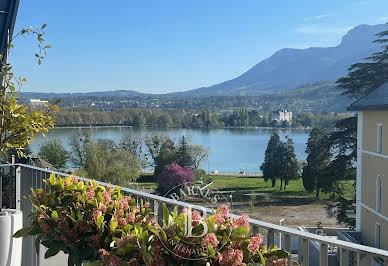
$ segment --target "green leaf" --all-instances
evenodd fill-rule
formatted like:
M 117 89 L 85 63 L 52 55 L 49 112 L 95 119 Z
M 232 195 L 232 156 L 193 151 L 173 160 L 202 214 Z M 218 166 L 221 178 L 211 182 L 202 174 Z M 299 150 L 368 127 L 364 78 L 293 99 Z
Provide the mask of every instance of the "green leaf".
M 246 235 L 249 231 L 246 227 L 242 226 L 241 226 L 237 228 L 232 231 L 231 237 L 232 239 L 236 238 L 241 237 L 244 235 Z
M 117 222 L 111 221 L 110 224 L 110 228 L 113 232 L 115 230 L 117 226 Z
M 60 250 L 59 249 L 49 248 L 46 252 L 44 256 L 45 259 L 49 258 L 53 256 L 54 256 L 59 253 Z
M 51 218 L 56 222 L 57 222 L 59 218 L 58 213 L 54 210 L 51 214 Z
M 168 226 L 169 225 L 170 217 L 169 211 L 167 206 L 165 206 L 167 205 L 163 203 L 163 222 L 165 226 Z
M 271 256 L 275 256 L 280 259 L 289 257 L 290 254 L 287 251 L 283 250 L 271 250 L 273 251 L 269 251 L 266 256 L 271 257 Z
M 23 237 L 29 235 L 29 234 L 32 229 L 31 227 L 26 227 L 24 228 L 23 228 L 17 231 L 13 236 L 14 238 L 18 238 Z
M 96 223 L 98 227 L 101 227 L 103 224 L 104 218 L 105 217 L 101 215 L 101 217 L 100 215 L 97 219 L 97 222 Z
M 41 27 L 42 31 L 45 27 L 46 29 L 47 24 L 43 24 Z

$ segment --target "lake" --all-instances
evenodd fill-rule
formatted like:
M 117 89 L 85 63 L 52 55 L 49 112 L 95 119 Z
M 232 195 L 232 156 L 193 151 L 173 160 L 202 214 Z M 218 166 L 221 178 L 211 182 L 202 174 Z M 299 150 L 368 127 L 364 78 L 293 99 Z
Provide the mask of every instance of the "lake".
M 210 150 L 209 159 L 202 163 L 201 168 L 207 171 L 212 171 L 217 170 L 221 173 L 237 173 L 243 170 L 248 174 L 256 174 L 260 173 L 259 168 L 264 159 L 264 155 L 268 140 L 273 131 L 277 131 L 283 140 L 288 135 L 294 141 L 296 155 L 298 159 L 306 159 L 305 150 L 309 132 L 308 130 L 292 129 L 269 129 L 265 128 L 249 129 L 187 129 L 169 128 L 165 129 L 153 128 L 110 127 L 109 127 L 94 127 L 90 128 L 56 128 L 49 131 L 45 137 L 41 136 L 37 136 L 30 145 L 33 153 L 37 154 L 41 143 L 48 139 L 59 138 L 62 142 L 67 150 L 70 150 L 69 142 L 72 135 L 78 132 L 89 131 L 92 139 L 106 138 L 111 139 L 118 143 L 123 135 L 129 132 L 135 136 L 145 136 L 154 134 L 167 135 L 176 140 L 183 135 L 189 138 L 193 144 L 199 144 L 208 147 Z

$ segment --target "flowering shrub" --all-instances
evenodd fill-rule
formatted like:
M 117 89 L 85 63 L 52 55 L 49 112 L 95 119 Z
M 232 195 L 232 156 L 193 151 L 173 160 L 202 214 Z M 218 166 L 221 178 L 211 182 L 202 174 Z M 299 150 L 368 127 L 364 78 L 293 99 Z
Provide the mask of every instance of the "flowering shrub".
M 159 190 L 163 193 L 168 191 L 176 186 L 183 184 L 188 183 L 195 181 L 195 173 L 191 168 L 183 167 L 175 163 L 174 163 L 167 165 L 162 173 L 158 175 L 158 181 L 159 187 L 158 185 Z
M 60 178 L 53 175 L 45 181 L 49 189 L 32 190 L 32 194 L 29 198 L 35 210 L 32 214 L 32 222 L 31 227 L 22 229 L 16 233 L 15 238 L 27 235 L 37 235 L 40 242 L 48 248 L 45 258 L 56 255 L 60 250 L 69 255 L 68 265 L 79 265 L 86 260 L 92 261 L 101 260 L 104 265 L 121 265 L 120 260 L 143 263 L 147 260 L 151 261 L 151 253 L 143 252 L 148 250 L 152 240 L 151 236 L 154 226 L 153 222 L 149 217 L 150 209 L 148 203 L 137 206 L 135 200 L 128 196 L 124 196 L 120 193 L 121 188 L 115 188 L 100 186 L 94 181 L 80 181 L 73 176 L 66 178 Z M 120 254 L 120 258 L 114 254 Z
M 94 265 L 110 266 L 133 265 L 147 265 L 151 266 L 164 265 L 218 265 L 222 266 L 243 265 L 254 263 L 271 266 L 278 265 L 287 265 L 288 253 L 275 247 L 269 249 L 263 242 L 263 235 L 248 236 L 249 230 L 248 216 L 244 215 L 237 218 L 230 218 L 227 205 L 221 206 L 212 214 L 208 217 L 201 217 L 199 212 L 185 209 L 179 214 L 176 208 L 171 214 L 164 204 L 163 209 L 163 226 L 154 223 L 150 216 L 151 211 L 148 203 L 138 205 L 132 197 L 121 195 L 121 188 L 115 188 L 100 186 L 94 181 L 80 181 L 74 176 L 62 178 L 52 175 L 46 181 L 47 189 L 32 190 L 32 194 L 29 198 L 35 210 L 32 214 L 32 220 L 31 227 L 21 229 L 13 237 L 20 237 L 30 235 L 37 235 L 37 244 L 41 243 L 48 248 L 45 254 L 45 258 L 53 256 L 62 251 L 69 255 L 68 264 L 80 266 L 83 261 L 92 261 Z M 189 236 L 187 228 L 188 224 L 190 229 Z
M 169 213 L 167 207 L 164 206 L 164 226 L 159 229 L 157 233 L 159 237 L 156 243 L 158 247 L 153 257 L 158 265 L 184 265 L 189 260 L 194 265 L 221 265 L 225 266 L 244 265 L 252 263 L 271 266 L 280 265 L 287 265 L 288 252 L 280 250 L 276 247 L 268 248 L 263 241 L 263 236 L 259 234 L 248 236 L 249 228 L 248 216 L 244 215 L 237 218 L 230 218 L 228 206 L 224 205 L 219 207 L 217 211 L 208 217 L 202 218 L 197 211 L 192 211 L 191 215 L 192 231 L 192 236 L 186 236 L 187 230 L 186 226 L 188 219 L 189 211 L 185 208 L 180 215 L 175 208 L 174 212 Z

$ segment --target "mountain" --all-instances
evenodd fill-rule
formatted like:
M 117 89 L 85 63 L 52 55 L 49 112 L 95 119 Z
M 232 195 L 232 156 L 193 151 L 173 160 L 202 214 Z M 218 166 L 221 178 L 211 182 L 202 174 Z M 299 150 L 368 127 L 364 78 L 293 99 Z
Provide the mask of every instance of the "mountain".
M 376 39 L 376 34 L 388 28 L 384 23 L 380 25 L 361 25 L 352 29 L 343 37 L 341 42 L 338 46 L 325 48 L 321 47 L 313 47 L 305 49 L 293 49 L 289 48 L 281 49 L 270 57 L 260 62 L 237 78 L 214 85 L 210 87 L 203 87 L 178 94 L 187 95 L 258 95 L 291 89 L 304 84 L 320 81 L 334 81 L 346 74 L 348 69 L 351 64 L 361 61 L 380 49 L 380 45 L 372 41 Z
M 324 111 L 329 112 L 346 112 L 346 107 L 350 105 L 353 100 L 346 96 L 342 95 L 340 90 L 338 90 L 336 83 L 328 81 L 321 81 L 315 83 L 307 84 L 298 87 L 294 89 L 286 90 L 270 94 L 267 94 L 260 96 L 261 101 L 261 105 L 267 108 L 276 106 L 276 108 L 290 110 L 307 112 L 305 111 L 320 112 Z
M 84 96 L 89 97 L 112 97 L 133 96 L 144 96 L 147 94 L 143 94 L 135 91 L 129 90 L 117 90 L 113 91 L 99 91 L 95 92 L 75 93 L 52 93 L 30 92 L 24 92 L 20 93 L 20 97 L 29 99 L 33 98 L 55 98 L 76 97 L 80 97 Z

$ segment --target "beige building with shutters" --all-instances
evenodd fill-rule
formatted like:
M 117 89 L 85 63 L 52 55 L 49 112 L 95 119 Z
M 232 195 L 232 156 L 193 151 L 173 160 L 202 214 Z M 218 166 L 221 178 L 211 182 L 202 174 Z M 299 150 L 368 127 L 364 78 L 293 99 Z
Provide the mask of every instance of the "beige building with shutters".
M 383 249 L 388 250 L 388 82 L 349 106 L 348 111 L 357 111 L 358 115 L 357 142 L 357 187 L 356 191 L 357 195 L 356 204 L 356 230 L 361 232 L 361 239 L 364 244 Z

